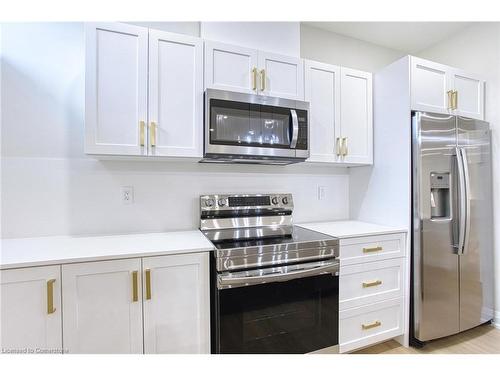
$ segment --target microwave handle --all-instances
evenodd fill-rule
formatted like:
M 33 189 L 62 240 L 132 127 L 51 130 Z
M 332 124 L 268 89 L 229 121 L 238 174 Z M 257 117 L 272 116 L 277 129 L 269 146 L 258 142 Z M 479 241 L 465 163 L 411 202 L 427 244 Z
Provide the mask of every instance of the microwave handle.
M 295 109 L 291 109 L 290 111 L 292 119 L 292 136 L 290 144 L 290 148 L 295 149 L 297 144 L 299 127 L 297 114 Z

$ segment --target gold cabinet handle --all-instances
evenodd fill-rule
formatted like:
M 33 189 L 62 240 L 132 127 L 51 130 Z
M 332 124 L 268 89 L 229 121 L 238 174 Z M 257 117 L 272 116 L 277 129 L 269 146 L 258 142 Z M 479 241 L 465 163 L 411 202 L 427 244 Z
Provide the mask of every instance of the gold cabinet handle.
M 257 90 L 257 77 L 258 71 L 256 67 L 255 66 L 252 70 L 252 90 Z
M 381 251 L 384 249 L 380 246 L 376 246 L 378 247 L 363 248 L 363 253 L 368 253 Z
M 348 152 L 347 143 L 347 137 L 343 137 L 345 138 L 342 138 L 342 156 L 347 156 Z
M 150 300 L 151 298 L 151 271 L 150 269 L 146 269 L 145 271 L 146 293 L 146 300 Z
M 448 102 L 448 110 L 454 109 L 453 108 L 453 95 L 454 91 L 453 90 L 449 90 L 448 92 L 447 90 Z
M 382 281 L 380 280 L 374 280 L 376 281 L 367 282 L 363 282 L 362 284 L 363 288 L 371 287 L 381 285 L 382 283 Z
M 132 302 L 137 302 L 138 300 L 138 271 L 133 271 L 132 274 Z
M 341 153 L 340 148 L 340 139 L 338 136 L 336 139 L 335 149 L 337 157 L 340 157 Z
M 263 91 L 265 91 L 266 87 L 266 74 L 265 69 L 263 69 L 260 71 L 261 81 L 261 86 L 260 90 Z
M 150 131 L 149 135 L 150 139 L 150 146 L 152 147 L 156 147 L 156 132 L 157 126 L 155 122 L 151 122 L 150 127 Z
M 452 109 L 456 110 L 458 107 L 458 91 L 453 91 L 452 98 Z
M 139 123 L 140 139 L 140 145 L 142 148 L 145 144 L 145 123 L 144 121 L 140 121 Z
M 55 279 L 51 279 L 47 281 L 47 314 L 51 314 L 55 312 L 57 310 L 54 306 L 54 284 L 56 280 Z
M 372 323 L 366 324 L 362 324 L 362 329 L 365 330 L 375 328 L 381 326 L 381 322 L 379 321 L 375 321 Z

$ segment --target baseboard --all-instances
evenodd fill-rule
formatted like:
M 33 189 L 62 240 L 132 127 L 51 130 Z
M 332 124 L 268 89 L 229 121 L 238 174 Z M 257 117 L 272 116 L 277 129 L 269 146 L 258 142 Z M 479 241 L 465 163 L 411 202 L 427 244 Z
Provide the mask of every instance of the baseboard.
M 500 329 L 500 311 L 495 311 L 494 313 L 494 317 L 493 324 L 495 327 L 495 328 Z

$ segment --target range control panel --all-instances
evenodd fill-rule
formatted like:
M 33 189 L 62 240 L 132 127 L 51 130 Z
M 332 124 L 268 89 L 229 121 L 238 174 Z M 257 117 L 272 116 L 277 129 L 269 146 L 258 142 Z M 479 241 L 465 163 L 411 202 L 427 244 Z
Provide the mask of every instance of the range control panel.
M 200 206 L 201 210 L 233 210 L 264 209 L 271 209 L 280 208 L 289 210 L 293 210 L 293 201 L 292 194 L 288 193 L 283 194 L 227 194 L 205 195 L 200 196 Z

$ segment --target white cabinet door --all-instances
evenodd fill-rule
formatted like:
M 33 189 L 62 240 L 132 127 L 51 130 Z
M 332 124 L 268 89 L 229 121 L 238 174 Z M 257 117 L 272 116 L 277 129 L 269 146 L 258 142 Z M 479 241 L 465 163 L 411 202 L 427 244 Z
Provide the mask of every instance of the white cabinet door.
M 259 92 L 264 95 L 284 98 L 298 100 L 304 100 L 304 71 L 303 60 L 299 58 L 279 55 L 267 52 L 259 51 Z
M 145 275 L 144 290 L 144 337 L 145 353 L 210 353 L 210 313 L 209 290 L 209 270 L 208 253 L 195 253 L 178 255 L 143 258 L 143 267 Z
M 336 133 L 341 135 L 341 142 L 344 146 L 343 155 L 343 161 L 347 163 L 368 164 L 373 164 L 373 114 L 372 91 L 372 73 L 341 67 L 341 104 L 340 123 Z
M 202 157 L 203 99 L 203 48 L 201 39 L 154 30 L 150 30 L 149 35 L 149 119 L 150 123 L 149 140 L 149 151 L 150 155 L 181 157 Z
M 453 113 L 460 116 L 483 120 L 484 118 L 484 81 L 478 76 L 456 69 L 452 69 L 452 73 L 453 87 L 456 92 L 457 98 L 456 100 L 457 104 L 457 109 Z
M 148 29 L 130 25 L 117 23 L 92 23 L 86 24 L 85 33 L 86 42 L 85 101 L 85 152 L 91 154 L 142 155 L 147 153 L 147 148 L 141 145 L 141 121 L 147 123 L 147 87 L 148 53 Z
M 245 93 L 257 93 L 257 85 L 258 51 L 253 49 L 221 43 L 209 41 L 205 41 L 205 88 L 210 88 L 240 92 Z
M 63 294 L 63 307 L 64 313 L 63 322 L 64 348 L 71 353 L 143 353 L 141 270 L 141 259 L 136 259 L 118 260 L 72 264 L 62 266 Z
M 448 66 L 429 61 L 422 59 L 411 57 L 410 61 L 411 79 L 411 110 L 426 111 L 445 114 L 450 113 L 450 106 L 448 93 L 452 88 L 451 75 Z
M 44 352 L 48 350 L 53 353 L 62 351 L 61 308 L 61 298 L 60 291 L 61 285 L 60 266 L 48 266 L 46 267 L 35 267 L 0 271 L 0 280 L 1 290 L 0 294 L 1 304 L 0 346 L 2 351 L 18 350 L 24 353 L 31 353 Z
M 307 161 L 322 162 L 334 162 L 338 160 L 337 153 L 339 144 L 336 139 L 341 136 L 335 133 L 335 129 L 340 122 L 340 67 L 308 60 L 305 60 L 305 100 L 310 102 L 310 111 L 309 115 L 310 123 L 310 157 Z

